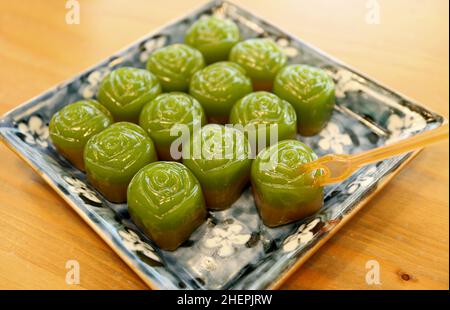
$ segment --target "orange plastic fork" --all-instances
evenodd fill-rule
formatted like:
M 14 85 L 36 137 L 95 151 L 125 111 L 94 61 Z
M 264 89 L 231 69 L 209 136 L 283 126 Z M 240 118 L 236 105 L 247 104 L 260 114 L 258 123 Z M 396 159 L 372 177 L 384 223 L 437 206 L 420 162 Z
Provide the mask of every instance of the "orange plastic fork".
M 352 155 L 330 154 L 322 157 L 316 160 L 301 166 L 300 171 L 304 173 L 320 170 L 323 172 L 318 176 L 314 177 L 316 186 L 322 186 L 343 181 L 354 173 L 355 171 L 364 166 L 375 162 L 412 151 L 449 138 L 449 127 L 447 122 L 437 128 L 428 131 L 400 141 L 357 154 Z

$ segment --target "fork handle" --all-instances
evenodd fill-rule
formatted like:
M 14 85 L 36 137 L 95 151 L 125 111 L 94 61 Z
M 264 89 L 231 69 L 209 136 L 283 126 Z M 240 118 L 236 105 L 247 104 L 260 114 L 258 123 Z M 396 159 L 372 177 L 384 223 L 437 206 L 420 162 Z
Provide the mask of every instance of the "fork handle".
M 315 179 L 315 185 L 322 186 L 343 181 L 351 175 L 357 170 L 362 167 L 369 164 L 414 150 L 447 139 L 449 135 L 449 127 L 447 121 L 444 124 L 437 128 L 431 130 L 397 142 L 357 154 L 352 155 L 338 154 L 329 154 L 322 157 L 317 160 L 304 165 L 303 171 L 322 170 L 323 174 Z
M 423 133 L 420 133 L 409 138 L 402 140 L 377 148 L 364 152 L 350 156 L 349 158 L 352 162 L 352 166 L 356 168 L 388 158 L 415 150 L 449 138 L 449 126 L 447 122 L 439 127 Z

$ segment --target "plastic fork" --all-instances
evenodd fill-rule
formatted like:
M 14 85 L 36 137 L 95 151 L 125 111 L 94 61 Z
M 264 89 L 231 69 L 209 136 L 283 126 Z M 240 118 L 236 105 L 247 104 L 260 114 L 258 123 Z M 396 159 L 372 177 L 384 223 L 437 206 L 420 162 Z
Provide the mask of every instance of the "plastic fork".
M 444 140 L 448 140 L 449 134 L 449 127 L 447 122 L 439 127 L 387 145 L 357 154 L 350 155 L 332 154 L 326 155 L 316 160 L 301 166 L 300 169 L 302 173 L 307 173 L 319 170 L 323 173 L 316 173 L 314 177 L 314 183 L 318 186 L 322 186 L 343 181 L 350 176 L 357 170 L 366 165 L 409 152 Z

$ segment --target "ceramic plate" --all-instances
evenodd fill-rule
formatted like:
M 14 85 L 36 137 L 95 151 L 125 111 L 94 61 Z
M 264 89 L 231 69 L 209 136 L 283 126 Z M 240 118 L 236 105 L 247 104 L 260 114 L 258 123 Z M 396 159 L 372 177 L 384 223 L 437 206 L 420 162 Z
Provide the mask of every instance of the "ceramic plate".
M 161 289 L 255 289 L 276 288 L 296 266 L 300 265 L 349 219 L 378 190 L 411 158 L 411 154 L 386 160 L 360 170 L 343 183 L 326 187 L 324 207 L 315 215 L 303 221 L 273 229 L 265 227 L 258 216 L 250 189 L 246 190 L 232 208 L 219 212 L 210 212 L 208 220 L 175 252 L 161 251 L 130 221 L 126 204 L 114 204 L 107 201 L 86 182 L 85 175 L 76 169 L 57 153 L 49 140 L 48 125 L 51 116 L 64 105 L 85 98 L 93 98 L 102 77 L 113 69 L 122 66 L 145 67 L 145 62 L 152 51 L 162 46 L 182 41 L 187 28 L 202 15 L 220 15 L 234 20 L 239 26 L 244 37 L 271 37 L 286 51 L 290 63 L 303 63 L 324 68 L 336 81 L 337 104 L 332 120 L 321 133 L 313 137 L 300 139 L 313 148 L 319 156 L 329 153 L 352 153 L 364 151 L 438 126 L 443 122 L 442 118 L 335 60 L 300 40 L 231 3 L 219 1 L 214 1 L 149 35 L 89 70 L 31 100 L 6 114 L 0 121 L 0 135 L 3 141 L 49 183 L 69 204 L 150 287 Z

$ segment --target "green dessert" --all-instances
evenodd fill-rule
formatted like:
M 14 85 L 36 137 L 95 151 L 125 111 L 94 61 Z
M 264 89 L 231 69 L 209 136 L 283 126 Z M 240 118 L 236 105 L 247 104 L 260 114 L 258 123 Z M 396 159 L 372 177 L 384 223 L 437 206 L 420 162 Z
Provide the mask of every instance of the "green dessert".
M 111 72 L 102 80 L 97 94 L 97 98 L 101 104 L 105 106 L 112 114 L 115 121 L 125 121 L 137 123 L 139 115 L 143 106 L 161 93 L 161 87 L 158 80 L 155 75 L 143 69 L 127 67 L 122 67 Z
M 160 95 L 144 107 L 141 113 L 139 123 L 141 127 L 145 129 L 154 142 L 157 150 L 158 156 L 161 160 L 175 160 L 180 159 L 171 155 L 171 146 L 173 142 L 181 136 L 182 132 L 177 130 L 171 133 L 176 125 L 186 125 L 191 134 L 196 126 L 200 128 L 206 121 L 203 109 L 199 102 L 193 97 L 181 92 L 173 92 Z M 180 150 L 172 150 L 174 156 Z
M 86 145 L 84 153 L 84 158 L 87 177 L 94 187 L 106 197 L 110 201 L 119 203 L 126 201 L 126 193 L 128 184 L 137 171 L 146 165 L 157 160 L 155 149 L 152 141 L 143 129 L 136 124 L 125 122 L 120 122 L 112 125 L 89 139 Z
M 70 161 L 77 168 L 84 171 L 84 163 L 83 154 L 85 146 L 89 138 L 108 127 L 113 121 L 111 114 L 107 109 L 95 100 L 84 100 L 69 104 L 54 114 L 49 125 L 49 135 L 57 151 Z
M 305 65 L 291 65 L 282 69 L 278 74 L 274 83 L 274 93 L 291 103 L 295 108 L 297 115 L 299 134 L 306 136 L 314 135 L 324 128 L 331 117 L 335 101 L 335 86 L 331 77 L 324 71 L 320 69 Z
M 265 39 L 250 39 L 236 44 L 232 49 L 230 53 L 230 60 L 239 64 L 245 69 L 248 75 L 253 81 L 254 90 L 264 90 L 271 91 L 272 89 L 274 79 L 279 70 L 287 64 L 287 57 L 277 44 L 271 39 L 263 38 Z
M 187 31 L 185 38 L 185 43 L 199 50 L 203 55 L 207 63 L 211 63 L 228 59 L 229 52 L 234 45 L 239 42 L 240 38 L 239 28 L 234 22 L 228 19 L 223 19 L 213 16 L 208 17 L 204 17 L 194 23 Z
M 273 227 L 289 223 L 304 218 L 313 214 L 323 206 L 323 188 L 314 185 L 314 177 L 317 172 L 313 172 L 309 174 L 302 174 L 300 168 L 304 164 L 317 159 L 317 157 L 309 147 L 302 143 L 296 140 L 284 140 L 264 150 L 260 153 L 252 164 L 251 175 L 252 188 L 254 195 L 257 208 L 264 223 L 268 226 Z
M 239 197 L 245 186 L 248 182 L 251 164 L 250 153 L 250 147 L 247 140 L 242 132 L 233 128 L 215 124 L 210 124 L 205 126 L 198 132 L 194 133 L 190 140 L 183 146 L 183 162 L 194 174 L 200 182 L 208 208 L 216 210 L 221 210 L 230 206 Z
M 245 71 L 242 67 L 235 63 L 229 62 L 220 62 L 211 65 L 197 72 L 193 77 L 190 84 L 190 94 L 196 98 L 203 106 L 210 122 L 225 124 L 228 120 L 231 108 L 235 102 L 244 96 L 252 92 L 252 81 L 245 75 Z
M 233 107 L 230 114 L 229 122 L 235 125 L 240 125 L 241 128 L 235 127 L 244 131 L 254 150 L 257 144 L 259 150 L 276 142 L 283 140 L 295 138 L 297 122 L 295 111 L 293 107 L 286 101 L 281 99 L 272 93 L 261 91 L 249 94 L 238 101 Z
M 203 57 L 200 51 L 184 44 L 174 44 L 159 49 L 153 52 L 150 56 L 147 63 L 147 69 L 158 77 L 164 92 L 178 91 L 187 92 L 189 87 L 190 79 L 194 73 L 202 69 L 205 65 Z
M 174 250 L 187 239 L 193 231 L 205 221 L 207 214 L 200 184 L 193 174 L 182 164 L 174 162 L 156 162 L 143 167 L 133 178 L 128 188 L 128 208 L 131 218 L 139 228 L 163 250 Z

